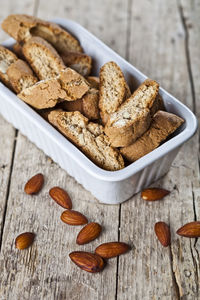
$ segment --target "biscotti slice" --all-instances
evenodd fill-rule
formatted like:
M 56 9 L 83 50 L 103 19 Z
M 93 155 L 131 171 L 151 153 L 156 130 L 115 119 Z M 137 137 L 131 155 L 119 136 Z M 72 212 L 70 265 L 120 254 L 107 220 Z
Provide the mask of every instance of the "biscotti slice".
M 116 111 L 117 109 L 122 103 L 125 99 L 127 91 L 127 84 L 125 79 L 123 73 L 120 68 L 115 62 L 111 61 L 105 64 L 104 64 L 100 70 L 100 85 L 99 89 L 100 93 L 99 102 L 99 107 L 101 112 L 101 116 L 103 123 L 104 124 L 105 124 L 107 120 L 109 115 Z
M 149 128 L 151 120 L 151 109 L 153 105 L 158 94 L 159 87 L 158 82 L 148 79 L 143 82 L 133 94 L 119 107 L 115 113 L 111 114 L 105 128 L 105 132 L 110 139 L 112 146 L 117 147 L 123 147 L 127 146 L 131 144 L 139 137 Z
M 78 73 L 74 70 L 70 68 L 65 68 L 65 69 L 61 71 L 58 78 L 62 87 L 66 92 L 67 95 L 66 100 L 69 101 L 73 101 L 82 98 L 90 88 L 88 83 L 85 78 Z
M 51 79 L 40 81 L 34 85 L 30 87 L 25 89 L 19 94 L 18 95 L 19 98 L 33 107 L 37 109 L 41 109 L 54 107 L 56 104 L 66 98 L 66 93 L 62 88 L 57 78 L 52 78 L 54 79 Z
M 25 57 L 28 62 L 40 80 L 46 79 L 50 79 L 60 74 L 61 70 L 63 70 L 65 67 L 64 63 L 61 58 L 53 47 L 47 42 L 43 39 L 39 37 L 34 37 L 28 40 L 28 42 L 24 44 L 22 50 Z
M 73 69 L 83 76 L 87 76 L 90 74 L 92 66 L 92 59 L 90 56 L 83 53 L 73 52 L 69 52 L 61 56 L 66 66 L 71 68 Z
M 69 111 L 78 111 L 80 112 L 90 120 L 95 120 L 99 119 L 99 109 L 98 105 L 99 99 L 99 94 L 98 90 L 92 88 L 82 97 L 84 98 L 74 101 L 65 101 L 60 104 L 60 105 L 64 110 Z
M 86 77 L 86 78 L 89 83 L 91 87 L 92 88 L 99 89 L 99 77 L 95 76 L 90 76 Z
M 8 77 L 9 81 L 11 84 L 13 89 L 16 93 L 20 93 L 22 90 L 27 88 L 35 84 L 38 80 L 29 66 L 25 61 L 19 59 L 16 61 L 8 67 L 7 72 Z
M 122 154 L 128 161 L 133 162 L 152 151 L 158 147 L 163 141 L 179 127 L 181 126 L 181 125 L 184 121 L 183 119 L 174 114 L 162 111 L 158 111 L 154 116 L 150 128 L 138 139 L 132 144 L 127 147 L 121 148 L 120 152 L 122 153 Z
M 13 52 L 2 46 L 0 46 L 0 79 L 6 86 L 11 87 L 8 76 L 6 72 L 10 65 L 16 61 L 17 61 L 18 58 L 17 57 Z
M 95 163 L 99 166 L 104 169 L 113 171 L 121 169 L 124 167 L 124 162 L 122 157 L 118 150 L 115 149 L 110 146 L 108 138 L 104 135 L 102 126 L 91 122 L 79 112 L 56 112 L 52 111 L 48 116 L 49 120 L 55 127 L 59 129 L 62 134 L 66 136 L 69 140 L 79 147 L 82 152 Z
M 82 49 L 77 39 L 70 34 L 65 30 L 60 27 L 60 26 L 56 24 L 51 22 L 47 22 L 35 17 L 27 15 L 19 14 L 14 14 L 9 16 L 3 21 L 2 26 L 3 30 L 13 37 L 16 40 L 21 43 L 27 42 L 30 38 L 34 36 L 38 36 L 45 39 L 55 47 L 58 52 L 62 53 L 66 53 L 72 51 L 78 52 L 82 52 Z

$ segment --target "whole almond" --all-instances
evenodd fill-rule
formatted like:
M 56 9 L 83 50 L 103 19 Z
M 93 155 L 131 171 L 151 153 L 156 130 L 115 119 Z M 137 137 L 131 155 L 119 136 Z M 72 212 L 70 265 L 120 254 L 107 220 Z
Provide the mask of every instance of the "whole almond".
M 56 186 L 57 187 L 54 187 L 49 190 L 49 194 L 54 201 L 58 204 L 64 208 L 69 209 L 73 208 L 72 207 L 72 204 L 71 199 L 68 194 L 65 190 L 61 188 Z
M 76 251 L 69 254 L 69 255 L 71 259 L 77 266 L 86 271 L 92 273 L 100 272 L 104 268 L 105 264 L 104 260 L 99 255 L 88 252 L 80 251 Z
M 28 180 L 28 181 L 25 185 L 24 190 L 26 194 L 34 194 L 38 193 L 41 189 L 44 183 L 44 178 L 43 174 L 39 173 L 37 174 Z
M 198 221 L 193 221 L 195 222 L 191 222 L 186 224 L 177 230 L 177 234 L 181 236 L 192 238 L 196 238 L 200 237 L 200 222 Z
M 164 222 L 160 222 L 162 221 L 158 222 L 157 222 L 154 227 L 155 233 L 157 237 L 161 244 L 165 247 L 169 246 L 171 242 L 171 238 L 170 229 L 168 225 Z
M 77 244 L 82 245 L 90 242 L 97 238 L 100 235 L 102 228 L 98 223 L 92 222 L 88 224 L 83 228 L 82 228 L 77 237 L 77 241 L 76 239 Z
M 20 250 L 28 248 L 33 242 L 35 237 L 35 234 L 30 232 L 27 232 L 23 233 L 18 236 L 17 237 L 15 241 L 15 246 Z
M 126 253 L 129 249 L 130 251 L 130 246 L 128 244 L 121 242 L 110 242 L 102 244 L 95 249 L 95 253 L 99 255 L 104 258 L 110 258 Z
M 149 201 L 153 201 L 160 200 L 166 196 L 171 192 L 169 191 L 164 189 L 158 188 L 147 188 L 149 189 L 145 189 L 141 192 L 141 196 L 144 200 Z
M 83 225 L 88 223 L 88 221 L 86 217 L 84 215 L 77 211 L 71 210 L 68 210 L 64 211 L 61 215 L 61 220 L 65 223 L 69 224 L 70 225 Z

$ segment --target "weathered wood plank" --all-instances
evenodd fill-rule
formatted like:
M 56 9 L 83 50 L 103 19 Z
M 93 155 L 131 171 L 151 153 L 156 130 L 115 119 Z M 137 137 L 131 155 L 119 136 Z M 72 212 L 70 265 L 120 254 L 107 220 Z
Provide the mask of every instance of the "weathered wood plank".
M 196 250 L 191 240 L 180 238 L 175 233 L 177 229 L 185 223 L 194 220 L 193 196 L 194 186 L 198 179 L 198 142 L 196 136 L 184 146 L 175 161 L 169 173 L 161 180 L 153 185 L 165 187 L 173 192 L 163 201 L 155 203 L 145 203 L 138 194 L 129 201 L 122 205 L 120 239 L 133 241 L 135 248 L 135 253 L 131 256 L 120 257 L 118 271 L 119 280 L 118 285 L 118 299 L 189 299 L 198 299 L 198 272 L 199 265 L 198 254 L 194 257 Z M 158 1 L 132 1 L 130 47 L 128 52 L 130 61 L 150 77 L 156 79 L 165 88 L 191 108 L 193 108 L 193 104 L 187 58 L 185 50 L 185 30 L 181 21 L 180 12 L 174 1 L 167 1 L 158 6 Z M 161 246 L 154 235 L 154 224 L 161 220 L 171 225 L 172 243 L 170 248 L 166 249 Z
M 68 256 L 71 251 L 80 249 L 93 250 L 99 243 L 118 239 L 119 206 L 108 206 L 99 204 L 90 193 L 85 190 L 72 178 L 55 164 L 25 138 L 19 134 L 11 181 L 10 193 L 2 246 L 2 256 L 0 262 L 0 289 L 5 299 L 57 299 L 110 299 L 115 299 L 116 289 L 117 259 L 111 260 L 105 270 L 100 274 L 90 274 L 82 271 L 72 264 Z M 73 1 L 68 1 L 67 5 L 63 0 L 58 6 L 55 1 L 41 2 L 39 8 L 39 16 L 44 18 L 63 17 L 67 16 L 86 26 L 110 45 L 116 49 L 124 56 L 126 47 L 127 14 L 127 1 L 124 1 L 124 6 L 119 0 L 110 2 L 97 0 L 94 6 L 93 1 L 89 1 L 90 6 L 88 11 L 88 4 L 80 1 L 75 5 Z M 66 188 L 72 198 L 74 208 L 84 213 L 91 220 L 99 222 L 104 228 L 102 235 L 99 239 L 86 246 L 77 246 L 75 242 L 76 236 L 81 227 L 71 227 L 64 224 L 60 221 L 60 215 L 63 210 L 49 199 L 48 191 L 54 184 Z M 24 194 L 23 185 L 29 177 L 38 172 L 44 173 L 46 181 L 44 188 L 38 196 L 31 197 Z M 14 249 L 14 239 L 20 232 L 32 230 L 37 234 L 36 241 L 30 249 L 20 252 Z M 121 10 L 121 15 L 118 19 L 115 28 L 110 25 L 116 22 L 119 6 Z M 75 7 L 80 7 L 79 14 Z M 119 42 L 118 35 L 120 31 L 121 37 Z
M 1 135 L 0 152 L 0 206 L 0 241 L 1 238 L 4 222 L 6 208 L 7 196 L 9 192 L 9 180 L 11 169 L 13 151 L 14 151 L 15 136 L 16 130 L 9 124 L 0 116 L 0 131 Z M 28 13 L 33 13 L 33 2 L 29 0 L 28 2 L 27 0 L 17 4 L 12 1 L 4 1 L 1 3 L 2 7 L 0 11 L 0 23 L 8 14 L 13 13 L 18 13 L 23 10 Z M 0 29 L 0 43 L 4 40 L 9 37 Z M 0 244 L 1 246 L 1 241 Z

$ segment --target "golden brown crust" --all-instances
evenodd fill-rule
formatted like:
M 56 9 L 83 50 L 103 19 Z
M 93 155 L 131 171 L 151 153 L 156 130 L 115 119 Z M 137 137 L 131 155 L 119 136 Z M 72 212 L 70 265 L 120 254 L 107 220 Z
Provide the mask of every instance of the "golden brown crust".
M 22 47 L 18 42 L 14 44 L 12 48 L 14 53 L 16 54 L 18 58 L 20 58 L 24 60 L 25 59 L 22 51 Z
M 124 76 L 120 68 L 115 62 L 111 61 L 102 66 L 100 70 L 100 76 L 99 74 L 100 82 L 99 89 L 100 93 L 99 100 L 99 106 L 103 123 L 106 118 L 107 120 L 107 115 L 109 115 L 117 110 L 117 109 L 122 103 L 125 99 L 127 90 L 127 84 L 125 80 Z
M 26 59 L 30 64 L 32 68 L 40 80 L 53 78 L 58 75 L 59 75 L 61 71 L 65 68 L 65 66 L 61 58 L 53 47 L 47 42 L 43 39 L 39 37 L 34 37 L 28 40 L 28 42 L 24 44 L 22 50 L 24 55 Z
M 158 147 L 161 143 L 180 126 L 184 121 L 183 119 L 173 114 L 166 112 L 162 111 L 158 111 L 154 116 L 150 127 L 148 131 L 147 131 L 138 139 L 132 144 L 126 147 L 123 148 L 122 147 L 120 151 L 122 154 L 128 161 L 133 162 L 152 151 Z
M 86 78 L 89 83 L 91 87 L 92 88 L 99 89 L 99 77 L 95 76 L 90 76 L 86 77 Z
M 75 71 L 70 68 L 65 68 L 65 69 L 61 71 L 58 78 L 62 87 L 66 92 L 67 95 L 66 100 L 69 101 L 74 101 L 83 97 L 89 89 L 89 85 L 85 78 Z
M 29 66 L 25 61 L 18 59 L 18 60 L 9 66 L 6 73 L 7 73 L 8 77 L 13 89 L 16 93 L 20 93 L 23 89 L 27 88 L 35 84 L 38 80 L 34 75 L 32 70 L 31 70 Z
M 55 78 L 56 79 L 51 79 L 40 81 L 34 85 L 30 87 L 23 90 L 18 96 L 20 99 L 37 109 L 41 109 L 54 107 L 59 101 L 62 101 L 59 99 L 65 99 L 66 95 L 65 91 L 62 88 L 58 80 Z
M 82 49 L 77 39 L 75 38 L 65 30 L 58 25 L 51 22 L 48 22 L 32 16 L 20 14 L 14 14 L 9 16 L 3 21 L 2 26 L 3 30 L 13 37 L 16 40 L 22 44 L 28 41 L 31 37 L 36 36 L 42 37 L 50 43 L 56 48 L 58 52 L 62 53 L 66 53 L 72 51 L 82 52 Z
M 73 69 L 83 76 L 87 76 L 90 74 L 92 66 L 92 58 L 89 56 L 83 53 L 73 52 L 69 52 L 61 56 L 66 66 L 71 68 Z
M 158 94 L 159 85 L 153 80 L 148 79 L 143 82 L 133 94 L 118 108 L 116 112 L 110 115 L 107 123 L 105 129 L 105 133 L 107 134 L 111 141 L 112 146 L 117 147 L 124 147 L 130 145 L 148 129 L 151 121 L 151 109 Z
M 50 122 L 60 130 L 63 135 L 64 135 L 72 142 L 86 155 L 95 163 L 99 166 L 107 170 L 111 170 L 113 171 L 118 170 L 124 167 L 124 163 L 123 159 L 118 150 L 116 150 L 109 145 L 108 138 L 104 135 L 102 126 L 91 122 L 79 112 L 56 112 L 52 111 L 48 117 Z
M 16 61 L 17 61 L 18 58 L 17 57 L 13 52 L 6 48 L 2 46 L 0 46 L 0 80 L 8 87 L 12 89 L 12 87 L 9 80 L 8 76 L 6 72 L 10 65 Z

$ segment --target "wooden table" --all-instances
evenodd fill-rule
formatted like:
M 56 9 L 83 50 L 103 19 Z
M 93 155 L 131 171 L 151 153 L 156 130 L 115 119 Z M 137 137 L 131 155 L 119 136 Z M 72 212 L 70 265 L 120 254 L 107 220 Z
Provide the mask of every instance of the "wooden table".
M 199 163 L 198 158 L 199 145 L 198 134 L 183 146 L 167 175 L 154 185 L 169 189 L 172 193 L 163 201 L 149 204 L 140 198 L 140 193 L 122 205 L 110 206 L 100 204 L 96 199 L 41 151 L 0 116 L 0 245 L 1 249 L 0 270 L 0 300 L 46 300 L 103 299 L 101 300 L 131 299 L 145 300 L 152 299 L 200 299 L 199 287 L 200 283 L 200 242 L 196 239 L 179 238 L 175 231 L 185 223 L 200 219 Z M 200 0 L 161 1 L 151 0 L 111 0 L 61 1 L 25 0 L 21 1 L 1 0 L 0 20 L 12 13 L 22 13 L 33 14 L 46 19 L 54 17 L 66 17 L 79 22 L 130 62 L 150 77 L 158 81 L 161 85 L 184 103 L 199 116 L 200 72 Z M 75 238 L 80 228 L 67 226 L 60 221 L 60 215 L 63 210 L 48 197 L 49 188 L 58 184 L 68 191 L 73 201 L 74 208 L 86 214 L 90 220 L 98 221 L 105 228 L 99 239 L 85 246 L 76 246 Z M 80 270 L 70 261 L 68 254 L 74 250 L 86 250 L 91 251 L 100 243 L 113 240 L 118 240 L 130 243 L 133 249 L 127 254 L 110 260 L 105 270 L 98 274 L 90 274 Z M 40 171 L 45 175 L 45 186 L 38 196 L 26 196 L 22 189 L 28 178 Z M 154 223 L 161 220 L 171 225 L 172 245 L 164 249 L 157 240 L 154 233 Z M 28 250 L 20 251 L 15 249 L 14 242 L 17 235 L 25 231 L 34 231 L 37 235 L 34 244 Z M 0 35 L 1 42 L 7 37 L 1 30 Z

